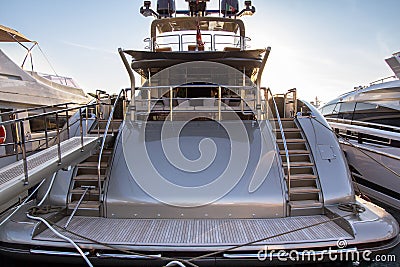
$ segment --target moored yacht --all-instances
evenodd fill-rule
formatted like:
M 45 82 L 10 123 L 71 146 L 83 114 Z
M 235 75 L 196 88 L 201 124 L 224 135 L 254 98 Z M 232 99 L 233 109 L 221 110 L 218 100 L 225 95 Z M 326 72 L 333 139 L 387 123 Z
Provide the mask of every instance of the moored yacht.
M 57 110 L 66 109 L 70 107 L 88 103 L 91 100 L 75 82 L 72 78 L 46 74 L 36 72 L 33 67 L 32 50 L 39 45 L 38 43 L 29 39 L 24 35 L 10 28 L 0 25 L 0 43 L 6 42 L 20 45 L 22 50 L 26 50 L 25 58 L 20 67 L 13 61 L 0 49 L 0 121 L 3 122 L 10 120 L 23 118 Z M 55 136 L 56 122 L 61 128 L 69 117 L 67 113 L 60 115 L 57 119 L 49 114 L 44 121 L 42 117 L 26 121 L 23 133 L 16 133 L 14 129 L 6 125 L 0 126 L 0 168 L 14 161 L 16 157 L 17 150 L 14 144 L 23 134 L 28 142 L 27 147 L 29 152 L 35 151 L 43 142 L 45 137 L 44 133 L 52 129 L 47 134 Z M 23 66 L 29 58 L 32 66 L 30 71 L 24 70 Z M 69 115 L 73 115 L 72 110 Z
M 248 49 L 249 42 L 241 16 L 254 14 L 255 10 L 250 0 L 240 12 L 238 1 L 222 1 L 220 10 L 207 10 L 207 1 L 188 1 L 188 10 L 175 10 L 175 2 L 159 0 L 156 10 L 151 10 L 150 1 L 145 1 L 141 13 L 146 16 L 154 16 L 147 51 L 118 50 L 131 80 L 131 86 L 105 104 L 99 96 L 93 114 L 96 120 L 88 123 L 84 106 L 75 116 L 78 124 L 71 123 L 70 138 L 58 144 L 0 170 L 0 203 L 32 187 L 32 194 L 21 204 L 5 213 L 0 220 L 0 252 L 8 257 L 43 259 L 64 262 L 84 262 L 88 265 L 171 266 L 263 266 L 281 261 L 300 262 L 328 260 L 341 255 L 344 260 L 360 261 L 362 252 L 383 253 L 398 244 L 399 227 L 393 217 L 377 206 L 355 197 L 348 168 L 338 142 L 325 120 L 312 105 L 298 99 L 294 88 L 285 94 L 273 96 L 269 88 L 261 88 L 261 78 L 271 49 Z M 134 71 L 145 81 L 136 89 Z
M 0 25 L 0 42 L 15 43 L 21 45 L 22 49 L 26 49 L 26 54 L 22 67 L 29 58 L 31 59 L 32 71 L 26 71 L 19 66 L 14 62 L 0 49 L 0 112 L 21 109 L 25 109 L 35 107 L 62 104 L 68 102 L 72 102 L 78 104 L 87 104 L 90 100 L 71 78 L 55 75 L 41 74 L 33 70 L 32 50 L 39 44 L 35 41 L 32 41 L 22 34 L 10 28 Z M 31 44 L 31 47 L 25 44 Z
M 376 81 L 365 87 L 358 87 L 353 91 L 347 93 L 329 102 L 321 108 L 321 111 L 333 129 L 343 138 L 340 142 L 348 161 L 357 186 L 361 192 L 400 210 L 400 93 L 400 52 L 385 60 L 396 75 Z

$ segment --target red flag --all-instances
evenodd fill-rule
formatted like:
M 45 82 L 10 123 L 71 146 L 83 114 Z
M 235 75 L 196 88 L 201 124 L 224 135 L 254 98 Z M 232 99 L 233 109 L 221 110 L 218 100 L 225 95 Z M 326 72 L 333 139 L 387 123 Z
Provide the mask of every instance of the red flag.
M 226 11 L 231 11 L 233 13 L 237 10 L 231 5 L 227 3 L 226 4 Z
M 202 37 L 200 29 L 200 24 L 198 19 L 197 21 L 197 32 L 196 36 L 197 46 L 201 47 L 205 45 L 204 44 L 202 40 Z

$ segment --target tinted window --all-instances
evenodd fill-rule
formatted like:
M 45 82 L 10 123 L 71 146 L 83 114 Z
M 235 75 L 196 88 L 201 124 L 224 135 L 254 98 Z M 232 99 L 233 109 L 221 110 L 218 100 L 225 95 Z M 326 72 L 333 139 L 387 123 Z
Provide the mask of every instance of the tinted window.
M 338 117 L 344 119 L 346 119 L 350 120 L 353 118 L 353 114 L 356 104 L 355 102 L 351 102 L 347 103 L 341 103 Z
M 321 113 L 324 115 L 328 115 L 332 114 L 334 108 L 336 104 L 337 103 L 333 104 L 332 104 L 325 106 L 321 109 Z
M 353 119 L 355 120 L 374 123 L 380 124 L 400 127 L 400 111 L 396 110 L 385 107 L 379 106 L 375 104 L 363 103 L 357 103 L 356 108 Z

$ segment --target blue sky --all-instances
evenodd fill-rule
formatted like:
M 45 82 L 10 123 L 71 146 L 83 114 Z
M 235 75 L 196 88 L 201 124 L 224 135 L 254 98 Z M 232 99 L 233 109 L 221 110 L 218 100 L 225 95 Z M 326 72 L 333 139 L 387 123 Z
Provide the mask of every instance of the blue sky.
M 393 75 L 383 60 L 395 52 L 400 51 L 400 35 L 398 29 L 400 4 L 398 0 L 252 0 L 257 11 L 255 15 L 244 19 L 247 27 L 247 35 L 252 38 L 251 48 L 273 47 L 263 78 L 263 85 L 271 87 L 272 91 L 278 93 L 294 87 L 298 89 L 300 97 L 309 101 L 317 96 L 325 102 L 359 85 L 366 85 L 372 81 Z M 138 0 L 74 0 L 17 0 L 3 1 L 0 11 L 0 24 L 13 28 L 38 42 L 59 75 L 72 76 L 87 92 L 102 89 L 117 93 L 120 88 L 129 87 L 129 79 L 117 53 L 118 47 L 143 50 L 145 46 L 143 39 L 148 37 L 151 18 L 142 17 L 138 10 L 144 1 Z M 14 44 L 0 44 L 0 48 L 19 64 L 23 59 L 24 51 Z M 34 62 L 35 70 L 45 72 L 53 72 L 37 49 L 34 53 Z M 218 0 L 211 0 L 209 8 L 218 7 Z M 181 0 L 177 2 L 177 8 L 186 8 L 185 2 Z M 244 1 L 239 1 L 242 8 Z M 153 0 L 153 7 L 157 3 Z

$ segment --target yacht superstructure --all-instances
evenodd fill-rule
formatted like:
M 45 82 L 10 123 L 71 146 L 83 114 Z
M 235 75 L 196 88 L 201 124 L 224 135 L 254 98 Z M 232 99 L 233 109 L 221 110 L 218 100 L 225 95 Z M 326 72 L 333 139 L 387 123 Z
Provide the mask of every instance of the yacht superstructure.
M 274 265 L 284 257 L 288 262 L 328 260 L 331 255 L 345 255 L 356 256 L 367 250 L 376 253 L 383 252 L 398 244 L 398 223 L 381 208 L 355 197 L 348 168 L 338 142 L 325 120 L 311 105 L 298 99 L 294 88 L 281 95 L 273 95 L 270 89 L 261 87 L 261 78 L 271 49 L 249 49 L 244 24 L 239 16 L 256 12 L 250 1 L 245 1 L 245 8 L 239 12 L 238 1 L 222 1 L 220 10 L 207 10 L 207 1 L 188 1 L 188 10 L 175 10 L 175 1 L 157 1 L 157 11 L 151 10 L 150 1 L 145 1 L 141 14 L 155 17 L 148 40 L 148 51 L 118 50 L 131 80 L 131 87 L 106 102 L 99 91 L 98 102 L 81 108 L 71 123 L 70 138 L 43 152 L 42 161 L 27 157 L 18 166 L 10 166 L 0 172 L 13 172 L 14 167 L 19 169 L 18 177 L 12 176 L 0 185 L 0 191 L 20 193 L 22 181 L 28 189 L 39 183 L 36 198 L 6 212 L 0 222 L 0 252 L 8 256 L 15 255 L 68 262 L 86 261 L 87 265 L 171 266 Z M 144 82 L 136 89 L 134 70 L 139 74 Z M 47 173 L 38 171 L 45 164 L 50 166 Z M 291 259 L 289 251 L 296 251 L 297 257 Z

